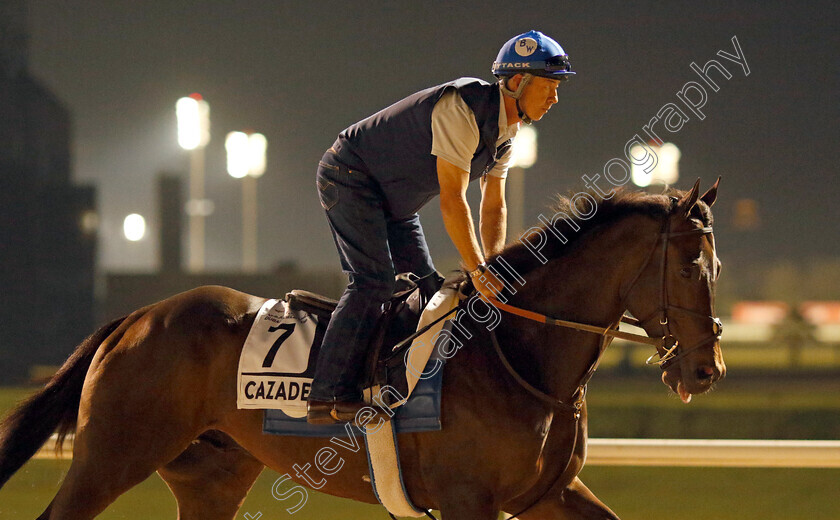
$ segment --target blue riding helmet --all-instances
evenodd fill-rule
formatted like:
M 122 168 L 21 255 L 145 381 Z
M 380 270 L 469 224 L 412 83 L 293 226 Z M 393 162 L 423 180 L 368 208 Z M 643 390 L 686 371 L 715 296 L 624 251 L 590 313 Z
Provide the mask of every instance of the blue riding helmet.
M 492 73 L 497 77 L 511 76 L 517 74 L 529 74 L 559 80 L 568 80 L 570 75 L 576 74 L 571 68 L 568 57 L 562 47 L 553 39 L 536 30 L 532 30 L 515 37 L 504 44 L 500 50 L 491 68 Z
M 568 57 L 560 45 L 553 39 L 536 30 L 532 30 L 512 38 L 503 45 L 491 68 L 492 73 L 500 80 L 499 85 L 502 93 L 516 100 L 516 106 L 520 119 L 527 124 L 531 124 L 532 120 L 522 109 L 519 100 L 526 86 L 535 75 L 560 81 L 568 80 L 570 76 L 576 74 L 571 68 Z M 508 79 L 517 74 L 522 74 L 523 77 L 515 91 L 508 88 Z

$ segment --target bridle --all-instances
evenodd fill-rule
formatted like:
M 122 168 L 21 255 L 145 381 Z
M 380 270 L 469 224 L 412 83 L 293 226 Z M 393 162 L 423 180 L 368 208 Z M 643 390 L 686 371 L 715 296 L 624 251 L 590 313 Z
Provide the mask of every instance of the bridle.
M 667 287 L 668 257 L 669 244 L 673 238 L 694 235 L 705 235 L 713 233 L 713 228 L 710 226 L 675 232 L 671 230 L 671 219 L 678 200 L 671 196 L 671 208 L 665 216 L 656 239 L 650 252 L 620 299 L 622 309 L 626 309 L 626 300 L 653 259 L 661 241 L 663 242 L 660 266 L 661 301 L 660 307 L 649 316 L 639 320 L 623 315 L 620 321 L 642 327 L 657 317 L 663 330 L 662 337 L 655 338 L 618 330 L 618 323 L 605 327 L 558 319 L 511 305 L 495 299 L 489 300 L 494 306 L 509 313 L 542 323 L 602 335 L 601 350 L 605 349 L 613 337 L 654 346 L 657 352 L 649 357 L 646 363 L 657 365 L 663 370 L 679 359 L 707 344 L 720 338 L 722 331 L 721 321 L 715 316 L 707 315 L 670 303 Z M 507 371 L 530 393 L 545 402 L 564 409 L 572 408 L 577 417 L 582 406 L 586 384 L 597 366 L 596 360 L 582 379 L 575 394 L 573 404 L 568 404 L 548 395 L 529 384 L 514 370 L 502 352 L 494 332 L 490 333 L 495 349 Z M 713 327 L 712 333 L 688 347 L 682 347 L 670 329 L 669 311 L 680 312 L 704 320 L 711 320 Z M 658 354 L 659 360 L 653 360 Z
M 722 333 L 722 324 L 719 318 L 701 313 L 670 303 L 667 283 L 668 261 L 668 250 L 671 239 L 678 237 L 694 235 L 705 235 L 713 233 L 713 227 L 707 226 L 685 231 L 675 232 L 671 230 L 671 220 L 672 212 L 675 207 L 678 199 L 671 197 L 672 207 L 662 223 L 659 236 L 645 262 L 634 277 L 630 285 L 621 298 L 622 308 L 626 308 L 626 300 L 641 276 L 652 260 L 658 247 L 660 239 L 663 243 L 660 267 L 660 307 L 647 317 L 637 320 L 638 325 L 648 330 L 645 325 L 658 317 L 663 331 L 661 338 L 656 344 L 657 352 L 649 357 L 645 363 L 658 365 L 664 370 L 677 360 L 712 341 L 718 340 Z M 713 326 L 712 333 L 698 341 L 689 347 L 682 347 L 671 331 L 669 318 L 668 314 L 669 310 L 683 313 L 704 320 L 710 320 Z M 658 360 L 653 360 L 656 355 L 660 356 Z

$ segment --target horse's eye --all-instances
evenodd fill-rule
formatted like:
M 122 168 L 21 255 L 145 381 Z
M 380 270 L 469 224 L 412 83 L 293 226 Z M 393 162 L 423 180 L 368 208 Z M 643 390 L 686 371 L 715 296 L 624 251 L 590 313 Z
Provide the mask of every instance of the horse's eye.
M 690 278 L 692 273 L 692 269 L 689 267 L 685 267 L 680 270 L 680 275 L 685 278 Z

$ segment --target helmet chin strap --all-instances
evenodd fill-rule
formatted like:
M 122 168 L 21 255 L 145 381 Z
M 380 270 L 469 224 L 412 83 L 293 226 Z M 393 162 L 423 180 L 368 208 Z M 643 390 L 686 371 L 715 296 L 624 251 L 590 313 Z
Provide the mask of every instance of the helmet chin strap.
M 518 113 L 518 116 L 522 122 L 529 125 L 532 124 L 533 120 L 527 115 L 521 107 L 520 104 L 519 99 L 516 99 L 516 105 Z
M 511 90 L 507 87 L 507 78 L 503 78 L 500 82 L 500 90 L 506 95 L 515 99 L 518 116 L 524 123 L 530 125 L 533 121 L 525 112 L 521 107 L 520 102 L 520 98 L 525 87 L 529 83 L 534 76 L 531 74 L 525 73 L 516 90 L 515 91 Z

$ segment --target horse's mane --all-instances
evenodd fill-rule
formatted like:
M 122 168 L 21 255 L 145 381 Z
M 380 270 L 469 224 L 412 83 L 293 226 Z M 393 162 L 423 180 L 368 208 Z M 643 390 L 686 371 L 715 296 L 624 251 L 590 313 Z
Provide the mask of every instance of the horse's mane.
M 540 251 L 549 260 L 569 253 L 589 234 L 595 229 L 631 215 L 637 214 L 660 218 L 667 214 L 670 209 L 670 197 L 681 197 L 685 192 L 669 188 L 664 194 L 650 194 L 642 191 L 620 188 L 613 191 L 614 195 L 608 199 L 604 199 L 594 190 L 583 191 L 597 202 L 597 209 L 591 217 L 584 219 L 577 216 L 589 214 L 592 210 L 586 196 L 565 196 L 558 194 L 545 219 L 550 221 L 554 215 L 561 215 L 565 222 L 559 222 L 554 226 L 567 240 L 566 244 L 553 235 L 543 223 L 530 233 L 542 232 L 546 237 L 546 242 Z M 491 263 L 500 257 L 520 273 L 528 272 L 542 264 L 535 254 L 530 250 L 517 237 L 516 241 L 510 243 L 497 255 L 489 260 Z M 707 226 L 712 226 L 712 217 L 709 208 L 701 202 L 692 213 Z

